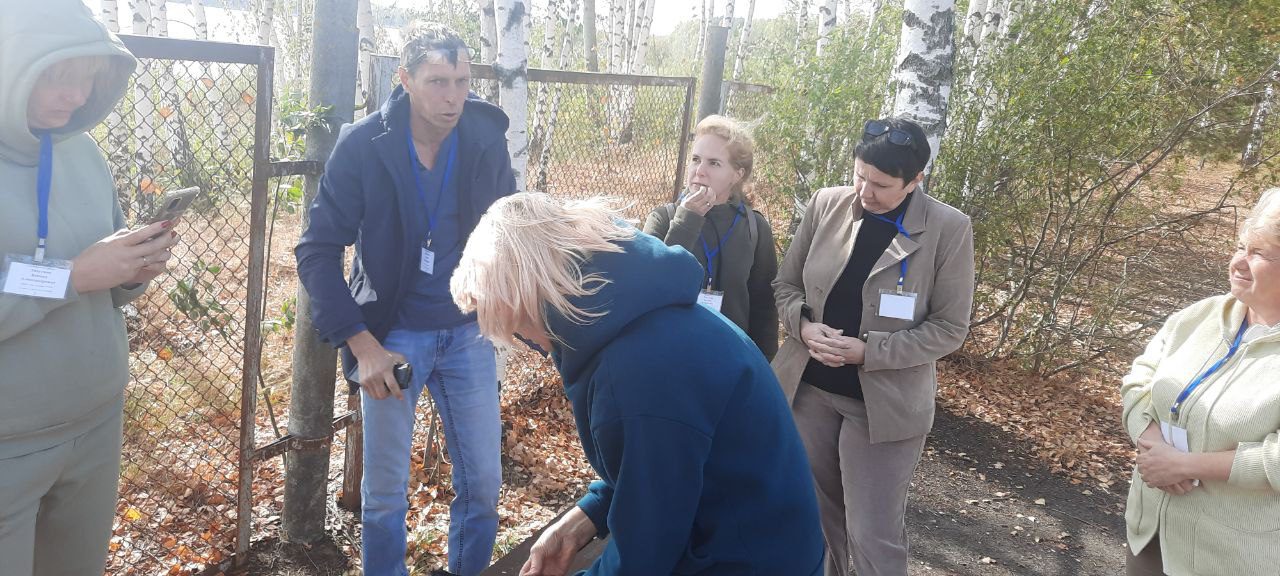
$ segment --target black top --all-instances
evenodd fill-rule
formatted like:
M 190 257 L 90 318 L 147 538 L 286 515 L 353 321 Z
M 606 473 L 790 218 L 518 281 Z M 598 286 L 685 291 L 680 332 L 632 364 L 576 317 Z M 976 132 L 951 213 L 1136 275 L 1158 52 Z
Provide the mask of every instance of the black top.
M 871 217 L 869 213 L 864 211 L 848 262 L 829 295 L 824 310 L 823 323 L 835 329 L 843 329 L 843 336 L 858 337 L 863 311 L 863 289 L 872 269 L 898 232 L 894 224 Z M 857 365 L 847 365 L 836 368 L 829 367 L 811 358 L 802 376 L 802 381 L 831 393 L 864 400 Z M 911 200 L 912 192 L 894 209 L 882 215 L 892 222 L 904 213 Z

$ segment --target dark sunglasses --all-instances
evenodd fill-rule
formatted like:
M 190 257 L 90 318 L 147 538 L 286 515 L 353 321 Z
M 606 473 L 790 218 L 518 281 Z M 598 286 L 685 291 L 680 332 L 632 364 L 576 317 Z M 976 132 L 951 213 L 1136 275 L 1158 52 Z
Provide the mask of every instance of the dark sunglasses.
M 914 150 L 914 142 L 912 137 L 908 132 L 898 129 L 891 128 L 888 124 L 878 120 L 870 120 L 864 125 L 863 142 L 869 142 L 887 133 L 889 142 L 894 145 L 910 147 Z

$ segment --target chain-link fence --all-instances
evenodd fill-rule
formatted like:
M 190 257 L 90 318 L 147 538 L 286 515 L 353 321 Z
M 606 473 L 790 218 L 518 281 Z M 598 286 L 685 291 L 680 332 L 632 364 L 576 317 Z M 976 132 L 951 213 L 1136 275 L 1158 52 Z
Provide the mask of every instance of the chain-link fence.
M 656 205 L 670 201 L 683 180 L 679 175 L 683 170 L 692 104 L 694 79 L 683 78 L 606 74 L 530 69 L 528 79 L 528 159 L 525 189 L 576 198 L 607 194 L 629 203 L 628 217 L 643 218 Z M 382 98 L 391 85 L 397 58 L 390 56 L 374 56 L 372 76 Z M 498 93 L 496 78 L 490 65 L 471 64 L 475 92 L 487 98 Z
M 92 132 L 108 155 L 124 213 L 130 222 L 143 222 L 166 191 L 197 185 L 203 191 L 176 229 L 182 241 L 173 251 L 169 273 L 156 279 L 146 293 L 124 310 L 129 331 L 131 381 L 126 390 L 123 459 L 119 501 L 107 570 L 108 575 L 192 573 L 224 562 L 248 542 L 240 522 L 248 503 L 240 472 L 245 464 L 243 446 L 251 446 L 253 413 L 252 393 L 257 354 L 262 276 L 261 248 L 265 184 L 264 121 L 269 123 L 271 52 L 269 48 L 136 37 L 123 38 L 140 62 L 128 92 L 107 121 Z
M 770 86 L 728 81 L 723 85 L 724 95 L 724 110 L 726 115 L 748 124 L 755 124 L 761 122 L 767 113 L 772 102 L 774 89 Z

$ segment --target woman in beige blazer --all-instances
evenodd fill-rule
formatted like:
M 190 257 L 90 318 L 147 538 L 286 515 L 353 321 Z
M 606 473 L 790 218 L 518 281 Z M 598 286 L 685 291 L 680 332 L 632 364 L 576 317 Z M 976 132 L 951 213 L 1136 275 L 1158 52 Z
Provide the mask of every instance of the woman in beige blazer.
M 1131 576 L 1248 576 L 1280 573 L 1280 392 L 1275 375 L 1280 369 L 1280 187 L 1266 191 L 1244 224 L 1229 266 L 1230 293 L 1207 298 L 1172 315 L 1136 360 L 1122 384 L 1123 421 L 1138 450 L 1125 515 L 1129 548 L 1127 571 Z
M 851 555 L 858 576 L 907 576 L 907 553 L 904 514 L 909 483 L 934 418 L 935 361 L 960 347 L 968 332 L 974 285 L 974 258 L 971 225 L 968 216 L 925 194 L 919 185 L 931 152 L 924 131 L 914 122 L 895 118 L 868 121 L 856 150 L 854 186 L 820 189 L 812 198 L 773 284 L 779 313 L 787 336 L 773 363 L 810 457 L 828 551 L 827 576 L 847 576 Z

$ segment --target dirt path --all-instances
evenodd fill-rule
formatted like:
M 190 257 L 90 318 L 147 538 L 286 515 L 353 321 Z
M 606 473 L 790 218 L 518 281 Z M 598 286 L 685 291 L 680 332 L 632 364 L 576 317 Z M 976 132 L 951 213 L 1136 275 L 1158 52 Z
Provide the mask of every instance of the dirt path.
M 1024 449 L 1025 442 L 989 424 L 940 412 L 926 447 L 925 455 L 916 473 L 908 509 L 908 530 L 912 543 L 911 575 L 1005 575 L 1050 576 L 1123 574 L 1124 565 L 1123 493 L 1099 493 L 1050 472 Z

